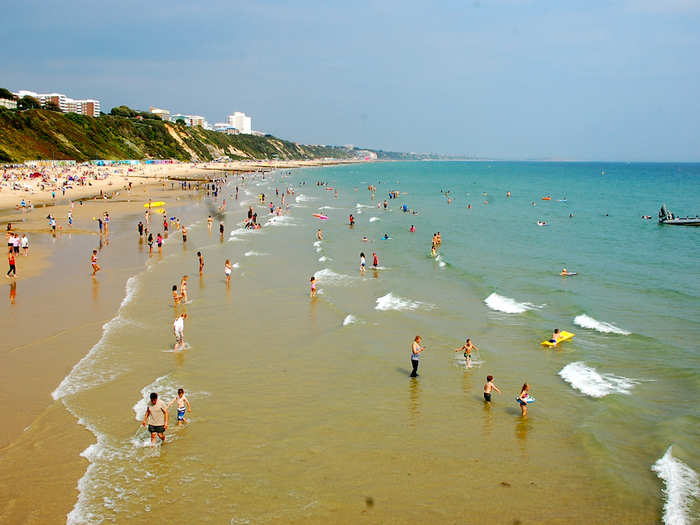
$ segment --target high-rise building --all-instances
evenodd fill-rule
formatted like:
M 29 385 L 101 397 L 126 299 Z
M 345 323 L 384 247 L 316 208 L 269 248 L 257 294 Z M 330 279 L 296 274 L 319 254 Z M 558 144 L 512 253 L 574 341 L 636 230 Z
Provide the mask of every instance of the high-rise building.
M 242 112 L 234 112 L 233 114 L 228 116 L 227 120 L 228 124 L 239 130 L 240 134 L 251 134 L 252 130 L 252 118 L 246 115 Z

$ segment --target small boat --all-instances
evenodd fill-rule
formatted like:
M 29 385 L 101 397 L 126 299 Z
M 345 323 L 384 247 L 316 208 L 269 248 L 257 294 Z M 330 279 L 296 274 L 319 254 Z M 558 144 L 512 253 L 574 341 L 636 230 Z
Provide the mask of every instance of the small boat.
M 661 207 L 658 215 L 659 219 L 659 224 L 678 225 L 696 226 L 700 226 L 700 216 L 690 217 L 677 217 L 671 212 L 666 208 L 665 203 Z
M 553 199 L 552 198 L 551 196 L 543 196 L 541 200 L 549 201 Z

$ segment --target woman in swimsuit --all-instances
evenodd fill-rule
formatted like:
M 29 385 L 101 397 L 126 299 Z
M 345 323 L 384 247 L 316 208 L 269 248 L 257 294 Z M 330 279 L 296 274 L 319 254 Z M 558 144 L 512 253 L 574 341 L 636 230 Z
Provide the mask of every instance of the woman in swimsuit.
M 230 285 L 231 271 L 232 267 L 229 259 L 226 259 L 225 264 L 225 269 L 226 283 L 228 287 Z

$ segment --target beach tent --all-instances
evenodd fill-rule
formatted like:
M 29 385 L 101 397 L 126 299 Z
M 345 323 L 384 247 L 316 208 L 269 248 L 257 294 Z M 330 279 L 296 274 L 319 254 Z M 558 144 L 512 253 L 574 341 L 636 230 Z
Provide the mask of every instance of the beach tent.
M 38 172 L 33 172 L 35 173 L 30 174 L 30 178 L 35 178 L 42 177 L 42 174 Z

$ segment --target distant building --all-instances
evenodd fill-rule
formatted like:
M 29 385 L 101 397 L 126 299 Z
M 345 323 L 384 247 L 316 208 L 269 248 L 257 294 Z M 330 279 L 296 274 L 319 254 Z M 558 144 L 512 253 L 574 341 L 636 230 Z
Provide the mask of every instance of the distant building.
M 100 102 L 95 99 L 73 99 L 68 97 L 64 94 L 54 93 L 41 94 L 25 90 L 19 90 L 15 95 L 19 98 L 26 96 L 32 97 L 38 100 L 43 108 L 50 104 L 52 104 L 58 107 L 63 113 L 75 113 L 95 117 L 100 116 Z
M 157 108 L 155 107 L 150 107 L 149 110 L 150 113 L 157 115 L 164 121 L 170 121 L 171 119 L 169 110 Z
M 261 137 L 265 136 L 265 133 L 260 131 L 253 130 L 251 133 L 255 136 Z
M 236 135 L 241 134 L 239 130 L 233 126 L 227 123 L 215 123 L 213 127 L 214 131 L 215 131 L 231 135 Z
M 6 99 L 0 99 L 0 107 L 3 107 L 11 109 L 16 109 L 17 107 L 17 102 L 16 100 Z
M 246 115 L 242 112 L 235 112 L 227 117 L 227 123 L 237 129 L 242 134 L 251 134 L 252 130 L 252 118 Z
M 205 118 L 201 116 L 195 115 L 175 114 L 170 117 L 172 122 L 176 122 L 182 119 L 187 127 L 192 127 L 199 126 L 209 130 L 209 125 Z

